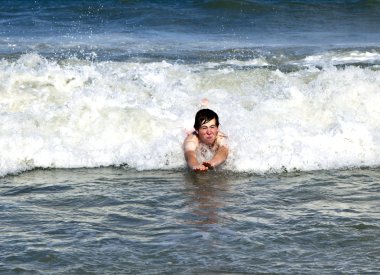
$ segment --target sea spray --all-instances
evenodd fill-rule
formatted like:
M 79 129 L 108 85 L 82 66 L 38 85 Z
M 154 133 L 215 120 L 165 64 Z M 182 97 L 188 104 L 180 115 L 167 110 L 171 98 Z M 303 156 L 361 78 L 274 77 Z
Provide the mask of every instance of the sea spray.
M 72 58 L 58 61 L 47 59 L 37 54 L 25 54 L 15 61 L 5 60 L 0 61 L 0 119 L 0 175 L 41 167 L 45 168 L 56 167 L 63 168 L 126 165 L 139 170 L 154 169 L 170 169 L 186 167 L 182 152 L 182 142 L 193 123 L 195 112 L 206 105 L 220 114 L 221 130 L 228 135 L 231 152 L 224 169 L 238 171 L 257 172 L 324 169 L 374 165 L 380 165 L 379 105 L 380 101 L 380 72 L 370 67 L 349 66 L 341 67 L 326 64 L 321 68 L 319 63 L 315 66 L 299 64 L 297 70 L 288 71 L 269 67 L 265 62 L 260 65 L 251 60 L 195 63 L 159 62 L 93 62 Z M 307 57 L 303 60 L 310 62 L 311 58 Z

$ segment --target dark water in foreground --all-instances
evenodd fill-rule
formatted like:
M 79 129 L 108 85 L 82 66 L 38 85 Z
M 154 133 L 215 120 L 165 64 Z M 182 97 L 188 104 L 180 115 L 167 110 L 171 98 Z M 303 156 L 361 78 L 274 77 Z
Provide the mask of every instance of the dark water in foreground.
M 139 172 L 117 168 L 97 168 L 99 169 L 36 170 L 15 176 L 8 176 L 0 179 L 0 273 L 51 274 L 118 274 L 135 273 L 152 274 L 161 273 L 192 274 L 205 273 L 338 274 L 364 274 L 380 272 L 380 207 L 380 169 L 336 170 L 281 174 L 259 175 L 221 172 L 198 175 L 189 174 L 185 171 L 151 171 Z

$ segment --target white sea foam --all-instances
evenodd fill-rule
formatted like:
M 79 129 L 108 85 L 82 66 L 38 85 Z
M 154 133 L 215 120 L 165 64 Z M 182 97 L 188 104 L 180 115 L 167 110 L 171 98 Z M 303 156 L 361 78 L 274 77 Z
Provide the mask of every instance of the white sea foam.
M 231 154 L 224 168 L 236 171 L 265 172 L 298 169 L 303 170 L 336 168 L 380 164 L 380 71 L 350 66 L 340 70 L 330 66 L 320 70 L 313 68 L 287 73 L 260 68 L 239 70 L 232 68 L 219 69 L 208 64 L 172 64 L 164 61 L 152 63 L 108 62 L 92 63 L 75 59 L 60 62 L 49 61 L 36 54 L 26 54 L 15 62 L 0 61 L 0 153 L 0 176 L 36 167 L 90 167 L 125 164 L 137 169 L 169 169 L 185 167 L 181 144 L 188 130 L 192 127 L 194 114 L 201 106 L 202 98 L 209 98 L 209 107 L 220 114 L 221 128 L 229 137 Z
M 338 51 L 334 51 L 324 52 L 324 53 L 308 56 L 303 61 L 304 64 L 313 66 L 318 65 L 322 66 L 329 65 L 339 65 L 344 64 L 367 63 L 371 64 L 372 63 L 380 63 L 380 53 L 376 51 L 366 51 L 350 50 Z

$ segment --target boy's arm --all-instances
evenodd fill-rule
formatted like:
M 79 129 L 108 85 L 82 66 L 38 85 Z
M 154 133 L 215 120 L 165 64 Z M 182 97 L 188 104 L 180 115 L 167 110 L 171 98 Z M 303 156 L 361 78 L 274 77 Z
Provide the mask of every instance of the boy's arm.
M 184 151 L 185 159 L 187 163 L 188 167 L 194 171 L 202 171 L 209 170 L 207 169 L 209 168 L 204 165 L 199 163 L 196 156 L 196 149 L 198 145 L 198 140 L 195 139 L 194 136 L 189 136 L 185 139 L 184 144 Z
M 201 165 L 197 160 L 195 151 L 191 151 L 193 150 L 189 151 L 185 151 L 185 159 L 187 163 L 187 164 L 191 169 L 195 170 L 201 166 Z
M 226 160 L 228 156 L 229 150 L 227 146 L 220 146 L 217 151 L 214 157 L 209 161 L 204 163 L 204 165 L 209 166 L 207 167 L 211 168 L 215 167 L 221 164 Z

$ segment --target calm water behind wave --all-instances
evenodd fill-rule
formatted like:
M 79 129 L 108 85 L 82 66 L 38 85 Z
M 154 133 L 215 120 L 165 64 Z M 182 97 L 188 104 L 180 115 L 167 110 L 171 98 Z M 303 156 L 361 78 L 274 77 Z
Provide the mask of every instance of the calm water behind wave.
M 36 170 L 18 175 L 0 178 L 0 246 L 2 253 L 0 257 L 0 273 L 64 273 L 68 274 L 89 273 L 105 274 L 110 273 L 178 273 L 226 272 L 237 273 L 300 273 L 315 274 L 348 273 L 359 274 L 380 272 L 378 262 L 380 255 L 379 210 L 380 170 L 370 169 L 262 175 L 218 173 L 195 175 L 182 171 L 151 171 L 139 172 L 117 168 L 97 168 L 99 169 Z
M 119 1 L 113 0 L 101 1 L 97 0 L 85 1 L 3 1 L 0 10 L 0 57 L 7 59 L 17 57 L 28 52 L 33 52 L 56 59 L 60 59 L 75 56 L 81 58 L 96 58 L 100 60 L 127 60 L 134 57 L 158 60 L 193 60 L 200 53 L 207 56 L 209 51 L 222 51 L 228 49 L 256 48 L 261 47 L 315 46 L 325 49 L 344 47 L 376 47 L 380 41 L 380 36 L 378 31 L 380 4 L 376 1 L 248 1 L 230 1 L 216 0 L 194 1 Z M 229 57 L 222 55 L 222 60 Z

